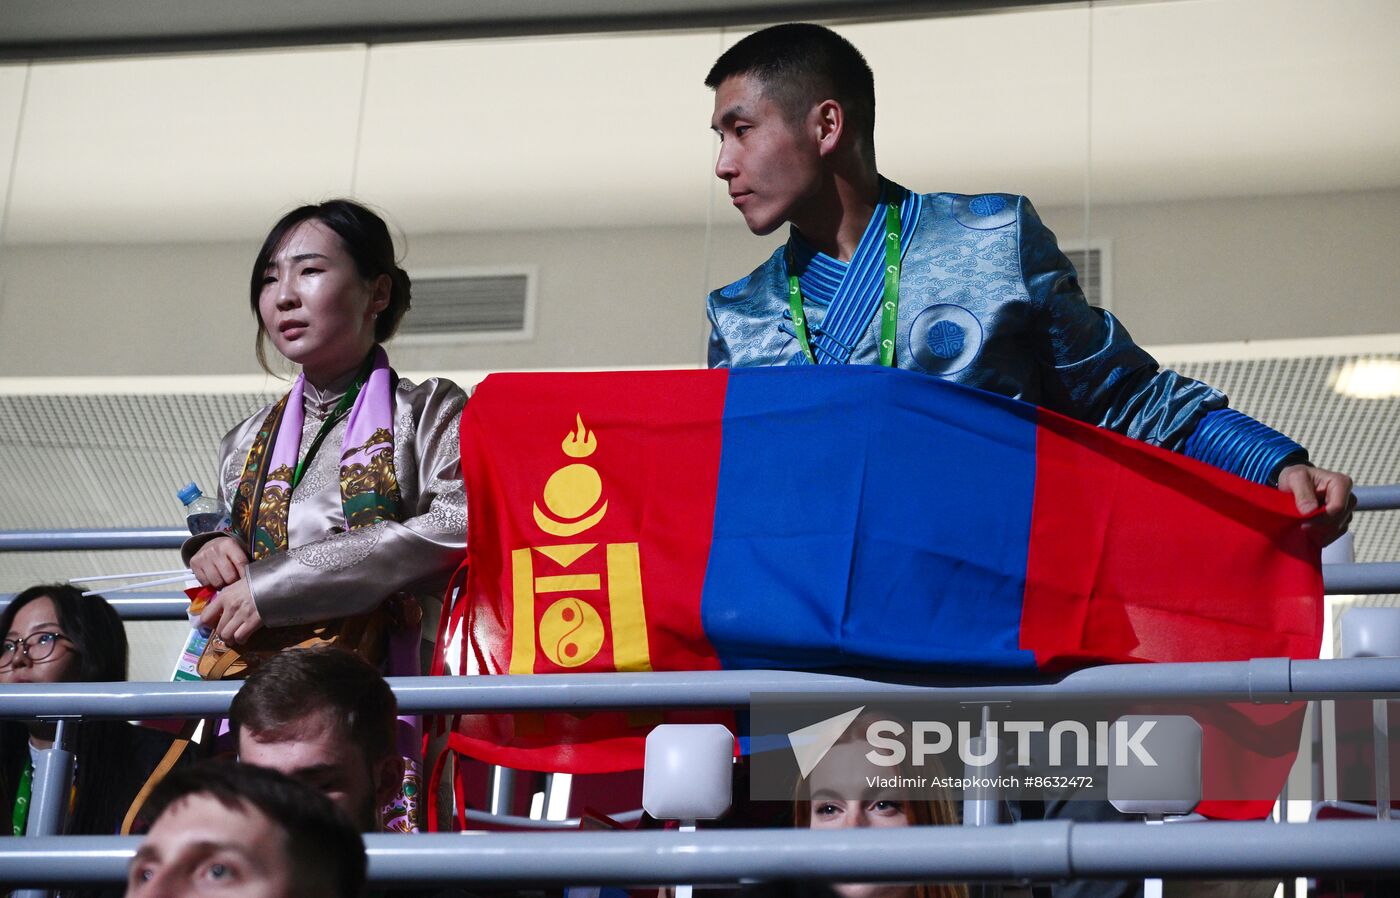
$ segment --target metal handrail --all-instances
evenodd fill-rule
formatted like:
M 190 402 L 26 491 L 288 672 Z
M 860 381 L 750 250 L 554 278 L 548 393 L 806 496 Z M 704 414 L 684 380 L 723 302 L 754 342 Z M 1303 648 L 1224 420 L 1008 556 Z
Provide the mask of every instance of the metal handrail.
M 186 530 L 170 528 L 80 528 L 45 530 L 0 530 L 0 552 L 13 551 L 38 552 L 51 551 L 179 548 L 189 535 Z M 1368 511 L 1400 509 L 1400 484 L 1357 486 L 1353 492 L 1357 500 L 1356 511 Z
M 1357 501 L 1356 511 L 1365 511 L 1400 509 L 1400 484 L 1365 486 L 1356 487 L 1354 491 Z
M 186 529 L 156 528 L 80 528 L 78 529 L 22 530 L 0 531 L 0 552 L 34 552 L 88 550 L 168 549 L 179 548 L 190 535 Z
M 1400 562 L 1367 562 L 1369 563 L 1323 564 L 1324 593 L 1330 595 L 1370 595 L 1400 592 Z
M 1400 593 L 1400 562 L 1372 562 L 1368 563 L 1323 564 L 1324 594 L 1335 595 L 1367 595 Z M 180 593 L 158 594 L 133 595 L 115 594 L 106 598 L 123 620 L 142 621 L 173 621 L 186 619 L 189 600 Z M 9 602 L 10 596 L 0 595 L 0 609 Z
M 365 835 L 370 879 L 377 884 L 492 883 L 549 886 L 597 884 L 733 883 L 742 880 L 909 881 L 1047 880 L 1140 877 L 1239 877 L 1321 875 L 1386 875 L 1400 872 L 1400 824 L 1363 821 L 1332 821 L 1291 824 L 1216 822 L 1150 827 L 1138 824 L 1035 821 L 1000 827 L 918 827 L 825 831 L 786 829 L 498 834 L 482 839 L 453 834 Z M 39 886 L 119 882 L 140 840 L 130 836 L 13 838 L 0 844 L 0 882 Z
M 989 683 L 954 677 L 919 677 L 900 672 L 901 682 L 840 674 L 777 670 L 509 675 L 468 677 L 401 677 L 388 679 L 403 711 L 426 713 L 564 710 L 746 708 L 756 693 L 782 693 L 786 696 L 876 693 L 965 701 L 1203 700 L 1262 703 L 1344 698 L 1393 697 L 1400 695 L 1400 659 L 1295 660 L 1275 658 L 1250 661 L 1108 665 L 1076 671 L 1053 680 L 1029 674 L 1020 679 Z M 16 684 L 0 687 L 0 718 L 19 719 L 103 718 L 134 719 L 223 716 L 241 684 L 235 681 L 185 683 L 86 683 Z
M 1371 562 L 1365 563 L 1324 564 L 1322 568 L 1325 595 L 1366 595 L 1400 593 L 1400 562 Z M 116 594 L 106 598 L 123 620 L 144 621 L 183 620 L 187 617 L 188 599 L 179 593 L 161 594 L 151 593 L 136 596 Z M 8 603 L 10 596 L 0 595 L 0 609 Z

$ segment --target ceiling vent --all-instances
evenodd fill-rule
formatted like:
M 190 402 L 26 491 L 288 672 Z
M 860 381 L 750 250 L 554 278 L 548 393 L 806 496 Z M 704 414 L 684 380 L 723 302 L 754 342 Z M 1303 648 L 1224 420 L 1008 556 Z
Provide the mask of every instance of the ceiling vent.
M 1087 248 L 1082 244 L 1062 244 L 1061 248 L 1076 270 L 1080 286 L 1089 304 L 1107 310 L 1111 310 L 1111 271 L 1109 245 L 1105 239 L 1090 244 Z
M 398 338 L 406 343 L 442 343 L 525 340 L 533 338 L 536 272 L 534 268 L 517 266 L 512 268 L 469 268 L 412 272 L 412 310 L 405 316 L 398 332 Z

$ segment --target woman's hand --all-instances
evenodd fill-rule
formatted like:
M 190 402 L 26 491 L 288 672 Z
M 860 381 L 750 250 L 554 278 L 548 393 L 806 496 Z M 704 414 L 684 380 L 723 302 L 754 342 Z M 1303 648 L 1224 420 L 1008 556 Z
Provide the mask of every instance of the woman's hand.
M 198 550 L 190 561 L 190 569 L 201 584 L 214 589 L 222 589 L 242 579 L 246 568 L 250 561 L 248 554 L 239 541 L 231 537 L 222 537 L 211 540 Z
M 254 601 L 246 579 L 241 579 L 218 592 L 205 608 L 200 617 L 200 624 L 211 628 L 216 636 L 228 645 L 239 645 L 264 625 Z

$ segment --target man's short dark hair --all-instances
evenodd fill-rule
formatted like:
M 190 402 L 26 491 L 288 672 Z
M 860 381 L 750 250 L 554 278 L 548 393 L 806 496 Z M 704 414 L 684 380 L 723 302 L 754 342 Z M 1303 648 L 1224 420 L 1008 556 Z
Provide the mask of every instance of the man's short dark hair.
M 174 805 L 193 795 L 207 795 L 232 810 L 254 808 L 285 832 L 285 846 L 293 880 L 299 884 L 305 894 L 319 893 L 329 882 L 336 897 L 355 898 L 363 893 L 368 868 L 362 837 L 345 813 L 320 791 L 269 769 L 223 762 L 208 762 L 172 771 L 152 793 L 144 809 L 153 822 Z
M 243 728 L 255 733 L 260 739 L 277 738 L 301 730 L 309 716 L 319 712 L 328 713 L 347 739 L 363 748 L 367 760 L 373 762 L 395 751 L 397 704 L 392 691 L 378 670 L 351 652 L 331 647 L 283 651 L 260 665 L 241 687 L 230 706 L 230 723 L 236 737 Z
M 837 99 L 870 161 L 874 158 L 875 100 L 873 74 L 864 57 L 849 41 L 827 28 L 810 23 L 790 23 L 765 28 L 742 39 L 720 56 L 705 79 L 706 85 L 714 90 L 729 77 L 752 76 L 760 83 L 766 96 L 779 107 L 790 124 L 799 124 L 814 105 L 826 99 Z

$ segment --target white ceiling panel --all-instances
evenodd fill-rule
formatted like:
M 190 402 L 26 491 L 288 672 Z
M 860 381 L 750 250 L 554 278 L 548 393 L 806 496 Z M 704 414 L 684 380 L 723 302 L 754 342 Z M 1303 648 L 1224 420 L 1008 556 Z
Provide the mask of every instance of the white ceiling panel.
M 522 38 L 35 64 L 20 129 L 7 233 L 8 243 L 257 239 L 278 212 L 297 203 L 352 192 L 382 208 L 408 233 L 703 223 L 708 209 L 714 139 L 707 131 L 711 97 L 700 81 L 719 50 L 744 31 Z M 1390 0 L 1180 0 L 1168 3 L 1107 4 L 840 26 L 873 63 L 879 97 L 878 145 L 882 171 L 912 187 L 970 192 L 994 189 L 1028 193 L 1044 206 L 1083 203 L 1088 162 L 1091 201 L 1107 203 L 1386 188 L 1400 184 L 1400 4 Z M 22 67 L 0 67 L 0 160 L 18 119 Z M 739 223 L 720 194 L 715 222 Z
M 841 30 L 863 51 L 875 72 L 877 95 L 877 149 L 881 171 L 907 186 L 957 192 L 1005 191 L 1031 194 L 1042 204 L 1075 201 L 1082 185 L 1086 142 L 1085 93 L 1087 82 L 1088 14 L 1087 10 L 1046 10 L 1033 15 L 1004 14 L 852 26 Z
M 363 194 L 390 208 L 405 229 L 416 232 L 694 222 L 704 219 L 708 168 L 713 139 L 708 129 L 711 99 L 701 80 L 720 48 L 718 33 L 701 34 L 487 41 L 382 47 L 373 51 L 359 183 Z
M 447 0 L 299 0 L 291 4 L 276 0 L 185 0 L 177 5 L 146 0 L 4 0 L 0 5 L 0 59 L 43 59 L 240 48 L 288 47 L 330 43 L 389 42 L 706 27 L 826 17 L 952 15 L 995 8 L 1080 2 L 1076 0 L 474 0 L 470 3 Z
M 26 69 L 13 67 L 0 67 L 0 210 L 4 210 L 8 196 L 9 184 L 13 170 L 14 155 L 22 101 L 25 90 Z M 0 229 L 4 226 L 3 211 L 0 211 Z M 0 242 L 3 242 L 4 234 L 0 230 Z
M 882 170 L 911 184 L 963 192 L 1006 190 L 1027 193 L 1046 206 L 1083 202 L 1087 150 L 1091 152 L 1091 199 L 1106 203 L 1347 190 L 1400 185 L 1400 4 L 1389 0 L 1348 0 L 1325 4 L 1301 0 L 1197 0 L 1189 2 L 1097 6 L 848 26 L 841 29 L 867 56 L 875 70 L 879 105 L 877 140 Z
M 1339 191 L 1400 184 L 1400 6 L 1390 0 L 1338 0 L 1322 4 L 1309 0 L 1209 0 L 1202 2 L 1105 8 L 1094 18 L 1094 196 L 1103 201 Z
M 360 48 L 150 58 L 36 65 L 32 69 L 16 163 L 8 240 L 22 243 L 196 240 L 245 234 L 263 227 L 293 199 L 346 192 L 350 183 L 364 54 Z

